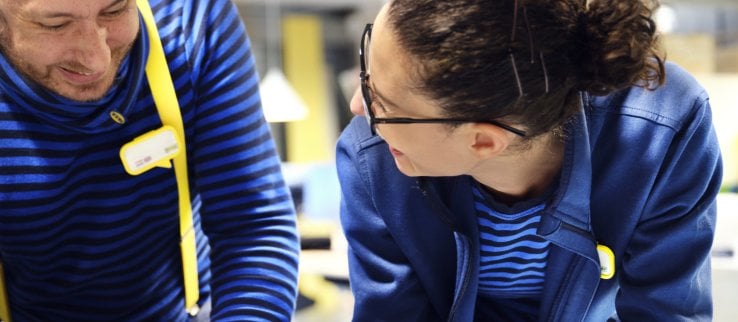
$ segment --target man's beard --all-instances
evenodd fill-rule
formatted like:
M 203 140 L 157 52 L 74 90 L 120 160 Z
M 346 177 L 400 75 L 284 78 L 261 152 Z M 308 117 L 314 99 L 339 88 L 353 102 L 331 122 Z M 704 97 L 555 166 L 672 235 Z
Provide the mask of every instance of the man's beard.
M 82 64 L 76 61 L 69 61 L 61 62 L 39 68 L 13 51 L 12 43 L 4 31 L 0 37 L 0 50 L 7 60 L 13 67 L 15 71 L 26 79 L 31 81 L 48 90 L 62 96 L 75 101 L 86 102 L 94 101 L 104 97 L 113 85 L 118 70 L 124 58 L 132 48 L 133 42 L 127 46 L 113 49 L 111 53 L 111 63 L 102 79 L 88 85 L 70 84 L 63 81 L 59 76 L 54 77 L 53 70 L 62 68 L 72 71 L 82 72 L 89 70 Z M 59 71 L 55 74 L 58 75 Z

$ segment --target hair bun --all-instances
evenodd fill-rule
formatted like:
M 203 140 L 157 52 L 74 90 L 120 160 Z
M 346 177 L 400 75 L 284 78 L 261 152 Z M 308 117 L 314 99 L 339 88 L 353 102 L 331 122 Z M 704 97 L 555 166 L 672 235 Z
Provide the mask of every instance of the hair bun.
M 658 4 L 649 5 L 640 0 L 627 0 L 611 1 L 597 0 L 590 3 L 588 8 L 578 15 L 576 37 L 582 46 L 572 56 L 577 72 L 576 88 L 596 94 L 604 94 L 633 85 L 648 87 L 654 87 L 663 83 L 663 60 L 660 56 L 656 47 L 657 41 L 656 26 L 651 16 Z

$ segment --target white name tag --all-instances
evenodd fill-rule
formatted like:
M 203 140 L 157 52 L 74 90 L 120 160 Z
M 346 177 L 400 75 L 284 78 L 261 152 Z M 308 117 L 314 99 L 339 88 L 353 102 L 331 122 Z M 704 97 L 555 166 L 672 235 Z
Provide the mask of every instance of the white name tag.
M 120 151 L 120 157 L 127 173 L 133 175 L 137 175 L 147 171 L 155 167 L 172 168 L 171 160 L 179 154 L 181 150 L 181 142 L 173 127 L 169 126 L 163 126 L 163 127 L 146 133 L 125 144 Z

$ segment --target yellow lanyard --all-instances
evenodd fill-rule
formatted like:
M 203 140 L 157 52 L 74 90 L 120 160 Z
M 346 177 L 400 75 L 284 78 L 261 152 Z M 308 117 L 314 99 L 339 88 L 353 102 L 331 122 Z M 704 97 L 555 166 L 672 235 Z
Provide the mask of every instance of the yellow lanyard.
M 0 321 L 11 322 L 9 308 L 7 293 L 5 285 L 4 277 L 4 273 L 1 261 L 0 264 Z
M 187 168 L 184 129 L 179 106 L 175 91 L 151 8 L 146 0 L 137 0 L 137 4 L 147 27 L 150 43 L 150 49 L 146 67 L 146 74 L 150 84 L 154 101 L 163 124 L 172 126 L 180 137 L 181 151 L 174 159 L 174 168 L 178 186 L 179 198 L 180 244 L 184 280 L 185 302 L 185 307 L 191 315 L 196 315 L 199 309 L 197 303 L 199 296 L 199 285 L 195 236 L 191 209 L 189 188 L 187 176 Z

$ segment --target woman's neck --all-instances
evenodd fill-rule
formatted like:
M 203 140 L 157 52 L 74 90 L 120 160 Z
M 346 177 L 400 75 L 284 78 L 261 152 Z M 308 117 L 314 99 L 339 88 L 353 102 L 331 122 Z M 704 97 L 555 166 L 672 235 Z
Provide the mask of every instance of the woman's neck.
M 521 151 L 511 151 L 487 160 L 474 169 L 470 174 L 501 202 L 509 204 L 539 196 L 545 193 L 559 174 L 564 158 L 564 143 L 561 138 L 552 134 L 548 134 L 533 141 L 530 146 Z

